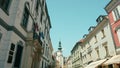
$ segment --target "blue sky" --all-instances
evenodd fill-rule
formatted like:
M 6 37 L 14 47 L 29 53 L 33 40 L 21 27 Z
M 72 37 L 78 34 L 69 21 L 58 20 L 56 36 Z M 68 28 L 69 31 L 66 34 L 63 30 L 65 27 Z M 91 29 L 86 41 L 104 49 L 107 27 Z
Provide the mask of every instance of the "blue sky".
M 104 7 L 108 4 L 110 0 L 46 0 L 49 14 L 52 26 L 50 33 L 52 42 L 52 44 L 55 52 L 57 50 L 59 41 L 61 41 L 62 46 L 63 50 L 63 55 L 65 56 L 69 56 L 73 47 L 76 43 L 77 42 L 81 39 L 82 39 L 84 34 L 88 34 L 88 28 L 91 26 L 97 25 L 96 20 L 99 15 L 106 15 L 106 13 L 104 9 Z

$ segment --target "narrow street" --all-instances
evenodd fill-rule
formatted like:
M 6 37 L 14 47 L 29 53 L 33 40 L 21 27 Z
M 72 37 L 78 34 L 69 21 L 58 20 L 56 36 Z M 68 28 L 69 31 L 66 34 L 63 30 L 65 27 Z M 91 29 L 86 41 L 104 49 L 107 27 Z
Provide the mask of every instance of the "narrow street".
M 120 68 L 120 0 L 94 0 L 90 1 L 86 0 L 36 0 L 0 0 L 0 68 Z

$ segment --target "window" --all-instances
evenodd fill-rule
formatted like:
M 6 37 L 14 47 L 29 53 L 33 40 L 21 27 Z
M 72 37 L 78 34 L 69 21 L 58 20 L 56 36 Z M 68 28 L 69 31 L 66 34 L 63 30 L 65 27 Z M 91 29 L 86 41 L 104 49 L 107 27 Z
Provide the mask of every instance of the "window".
M 104 43 L 103 46 L 105 49 L 106 53 L 106 57 L 109 55 L 107 43 Z
M 120 27 L 117 31 L 117 36 L 119 40 L 120 43 Z
M 0 33 L 0 40 L 1 42 L 2 34 L 2 33 Z
M 107 66 L 109 67 L 107 68 L 113 68 L 113 65 L 111 64 Z
M 44 6 L 44 0 L 42 0 L 42 6 Z
M 14 67 L 12 68 L 19 68 L 21 64 L 22 55 L 23 47 L 21 45 L 17 45 L 15 58 L 14 63 Z
M 15 46 L 12 42 L 10 49 L 8 58 L 7 62 L 10 63 L 12 63 L 13 56 L 14 54 Z
M 99 16 L 96 21 L 99 23 L 103 20 L 103 16 Z
M 21 24 L 24 29 L 28 28 L 27 27 L 29 16 L 29 12 L 26 6 L 23 13 L 22 23 Z
M 104 29 L 101 30 L 102 34 L 102 40 L 105 36 L 105 34 Z
M 38 13 L 39 5 L 39 0 L 37 0 L 36 3 L 36 8 L 35 8 L 37 13 Z
M 4 11 L 8 13 L 8 11 L 10 6 L 11 0 L 0 0 L 0 8 L 4 10 Z
M 43 14 L 44 13 L 41 13 L 40 17 L 40 21 L 42 25 Z
M 99 59 L 100 55 L 99 57 L 99 51 L 98 47 L 95 49 L 96 51 Z
M 95 43 L 97 43 L 97 38 L 95 34 L 94 38 L 95 36 Z
M 117 9 L 120 7 L 118 7 L 114 9 L 113 12 L 115 21 L 118 21 L 116 20 L 120 19 L 120 10 Z
M 44 66 L 44 61 L 42 61 L 42 68 L 44 67 L 43 64 Z
M 102 68 L 102 66 L 98 66 L 98 68 Z

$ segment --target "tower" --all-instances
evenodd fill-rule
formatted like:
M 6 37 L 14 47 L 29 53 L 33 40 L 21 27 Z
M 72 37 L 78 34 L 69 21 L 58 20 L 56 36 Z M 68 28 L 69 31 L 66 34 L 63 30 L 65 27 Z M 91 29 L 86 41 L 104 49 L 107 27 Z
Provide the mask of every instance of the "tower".
M 59 45 L 58 50 L 61 51 L 62 51 L 61 41 L 59 41 Z
M 57 52 L 56 50 L 56 59 L 59 63 L 59 67 L 62 68 L 63 68 L 63 60 L 64 62 L 62 51 L 61 41 L 59 41 L 58 50 Z

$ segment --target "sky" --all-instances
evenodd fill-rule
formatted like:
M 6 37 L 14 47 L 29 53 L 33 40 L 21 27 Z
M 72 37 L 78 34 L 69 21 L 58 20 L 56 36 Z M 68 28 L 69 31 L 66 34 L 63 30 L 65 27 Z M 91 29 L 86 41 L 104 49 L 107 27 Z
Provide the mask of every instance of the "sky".
M 107 14 L 105 10 L 104 11 L 104 7 L 111 1 L 109 0 L 46 0 L 48 9 L 48 11 L 50 18 L 52 27 L 50 31 L 50 34 L 52 43 L 54 50 L 54 52 L 58 50 L 59 41 L 61 41 L 61 42 L 63 53 L 64 56 L 67 57 L 71 54 L 71 51 L 76 43 L 81 39 L 82 39 L 84 34 L 88 34 L 89 32 L 88 33 L 88 28 L 91 26 L 95 26 L 97 24 L 96 19 L 97 19 L 99 15 L 105 15 Z

